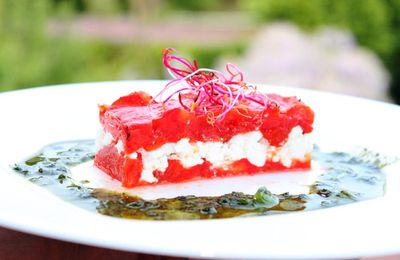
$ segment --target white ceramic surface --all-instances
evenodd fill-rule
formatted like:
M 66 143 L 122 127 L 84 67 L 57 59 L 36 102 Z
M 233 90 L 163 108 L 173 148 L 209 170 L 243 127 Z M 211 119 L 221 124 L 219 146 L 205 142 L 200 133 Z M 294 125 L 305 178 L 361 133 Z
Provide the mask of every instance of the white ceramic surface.
M 162 222 L 127 220 L 103 216 L 77 207 L 62 200 L 42 188 L 30 183 L 13 173 L 9 166 L 36 151 L 47 144 L 57 141 L 95 138 L 99 126 L 97 104 L 111 102 L 118 97 L 131 91 L 140 89 L 154 94 L 166 83 L 159 81 L 131 81 L 65 85 L 10 92 L 0 94 L 0 226 L 53 238 L 110 248 L 155 254 L 211 258 L 272 259 L 298 259 L 349 258 L 396 253 L 400 253 L 400 202 L 400 180 L 400 164 L 396 163 L 385 170 L 388 176 L 387 194 L 381 198 L 328 209 L 262 217 L 198 221 L 166 221 Z M 299 89 L 261 86 L 262 91 L 298 96 L 316 111 L 314 138 L 322 150 L 351 150 L 358 147 L 366 147 L 392 157 L 400 156 L 400 107 L 372 101 L 345 96 Z M 240 179 L 216 180 L 190 184 L 164 186 L 155 190 L 143 189 L 135 192 L 146 197 L 171 196 L 182 193 L 217 194 L 232 191 L 250 191 L 267 183 L 273 183 L 278 190 L 294 180 L 299 188 L 302 182 L 307 183 L 311 177 L 303 172 L 300 177 L 292 175 L 281 179 L 277 177 L 244 177 Z M 95 169 L 87 165 L 91 175 L 95 174 Z

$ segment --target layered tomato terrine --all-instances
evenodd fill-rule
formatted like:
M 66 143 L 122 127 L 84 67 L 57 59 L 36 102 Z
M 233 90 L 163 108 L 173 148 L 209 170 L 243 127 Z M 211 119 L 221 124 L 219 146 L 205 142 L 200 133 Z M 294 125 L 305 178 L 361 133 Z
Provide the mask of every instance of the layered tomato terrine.
M 314 112 L 296 97 L 285 97 L 275 94 L 263 94 L 258 92 L 256 88 L 243 82 L 243 74 L 233 65 L 227 65 L 228 76 L 210 69 L 198 69 L 196 61 L 192 64 L 188 60 L 171 55 L 169 49 L 164 52 L 164 63 L 174 78 L 155 98 L 144 92 L 134 92 L 117 100 L 109 106 L 105 105 L 100 106 L 100 119 L 102 130 L 98 139 L 98 149 L 95 159 L 95 165 L 127 187 L 169 182 L 173 183 L 196 179 L 253 174 L 281 170 L 310 168 L 312 144 L 309 138 L 314 118 Z

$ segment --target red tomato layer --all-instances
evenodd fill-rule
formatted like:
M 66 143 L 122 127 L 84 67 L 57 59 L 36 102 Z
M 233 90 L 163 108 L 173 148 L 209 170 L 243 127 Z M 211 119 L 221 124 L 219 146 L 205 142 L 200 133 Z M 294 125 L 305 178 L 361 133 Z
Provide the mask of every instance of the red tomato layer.
M 270 144 L 279 147 L 284 143 L 293 127 L 300 126 L 305 134 L 311 132 L 314 115 L 313 111 L 307 106 L 294 97 L 284 97 L 274 94 L 265 95 L 272 105 L 266 108 L 254 105 L 244 108 L 230 110 L 222 120 L 210 125 L 206 115 L 197 115 L 193 112 L 186 110 L 175 100 L 170 100 L 167 104 L 152 103 L 149 95 L 143 92 L 134 92 L 117 100 L 110 107 L 100 106 L 100 119 L 105 131 L 109 132 L 116 138 L 123 141 L 126 153 L 130 153 L 142 148 L 146 150 L 154 150 L 166 143 L 178 141 L 183 138 L 188 138 L 192 141 L 221 141 L 225 142 L 238 134 L 256 130 L 260 130 Z
M 171 100 L 165 104 L 153 102 L 151 96 L 144 92 L 134 92 L 117 100 L 110 106 L 100 106 L 100 120 L 105 131 L 111 133 L 113 137 L 113 143 L 103 148 L 96 154 L 95 165 L 114 178 L 120 180 L 125 187 L 130 187 L 149 184 L 139 180 L 143 167 L 140 152 L 136 159 L 125 158 L 125 154 L 130 154 L 142 148 L 148 151 L 156 149 L 166 143 L 174 143 L 183 138 L 188 138 L 193 142 L 200 141 L 205 142 L 214 141 L 223 142 L 227 141 L 237 134 L 259 130 L 271 145 L 278 147 L 284 144 L 293 127 L 299 126 L 303 129 L 303 133 L 311 133 L 314 119 L 314 113 L 309 107 L 294 97 L 284 97 L 274 94 L 267 94 L 266 98 L 271 105 L 265 107 L 252 105 L 244 108 L 230 110 L 222 120 L 211 124 L 206 115 L 197 115 L 193 112 L 184 109 L 177 100 Z M 288 168 L 279 163 L 267 161 L 263 167 L 256 167 L 244 159 L 233 163 L 225 170 L 212 168 L 212 165 L 208 162 L 189 168 L 184 168 L 177 160 L 169 160 L 169 165 L 165 172 L 153 172 L 159 182 L 180 182 L 193 179 L 252 174 L 268 171 L 287 170 Z M 294 161 L 290 169 L 310 168 L 310 158 L 304 161 Z M 114 146 L 118 140 L 122 140 L 125 152 L 119 153 Z M 218 111 L 214 112 L 218 115 Z

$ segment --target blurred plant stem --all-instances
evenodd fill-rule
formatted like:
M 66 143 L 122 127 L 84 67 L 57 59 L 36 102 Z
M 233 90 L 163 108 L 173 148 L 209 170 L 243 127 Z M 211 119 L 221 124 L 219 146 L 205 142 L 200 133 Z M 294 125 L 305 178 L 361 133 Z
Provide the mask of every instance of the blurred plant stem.
M 139 22 L 144 23 L 149 23 L 160 17 L 162 1 L 160 0 L 129 0 L 131 13 L 135 16 L 136 16 Z

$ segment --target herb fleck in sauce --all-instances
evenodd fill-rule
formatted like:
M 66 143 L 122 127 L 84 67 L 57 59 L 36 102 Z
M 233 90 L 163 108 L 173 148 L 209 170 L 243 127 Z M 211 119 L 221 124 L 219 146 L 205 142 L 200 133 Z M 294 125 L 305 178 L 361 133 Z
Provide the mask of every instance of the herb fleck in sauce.
M 76 182 L 70 176 L 70 168 L 80 164 L 92 160 L 94 156 L 94 141 L 90 140 L 57 143 L 49 145 L 43 148 L 39 154 L 13 166 L 14 169 L 30 181 L 46 188 L 64 199 L 82 207 L 93 210 L 105 215 L 131 219 L 168 220 L 187 219 L 204 219 L 225 218 L 241 216 L 248 216 L 267 215 L 295 211 L 310 210 L 341 205 L 382 196 L 384 192 L 386 178 L 380 169 L 387 164 L 377 155 L 366 150 L 357 157 L 346 153 L 323 153 L 316 148 L 313 153 L 313 159 L 322 166 L 324 171 L 310 187 L 308 194 L 292 195 L 287 193 L 281 194 L 273 194 L 264 187 L 259 188 L 257 192 L 253 195 L 236 192 L 214 197 L 181 196 L 169 199 L 163 198 L 152 200 L 145 200 L 137 196 L 100 189 L 88 188 L 89 181 Z

